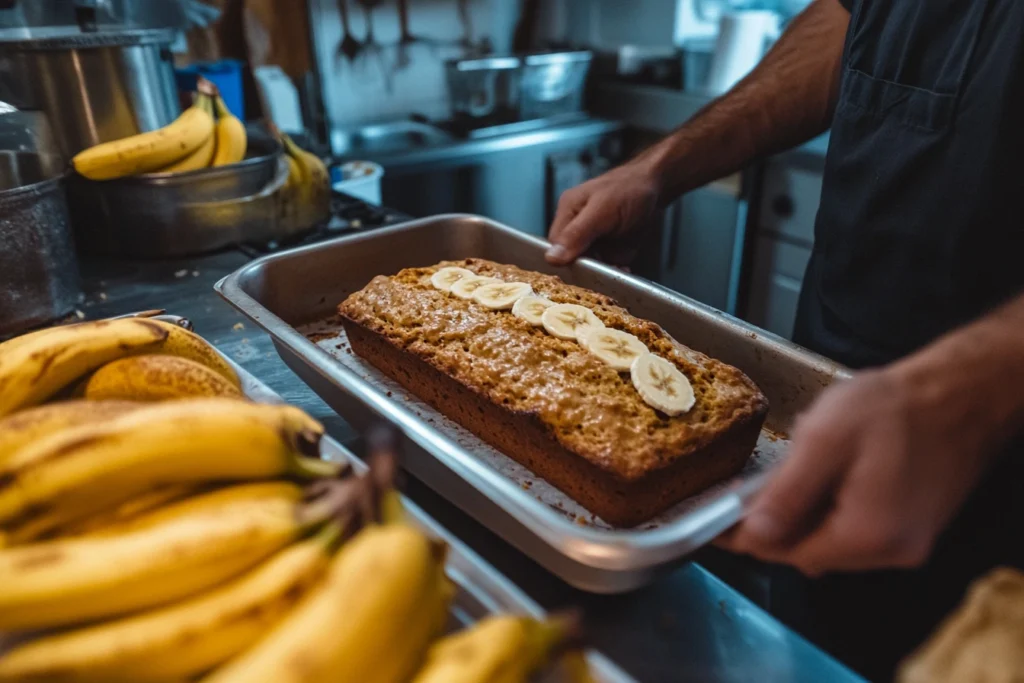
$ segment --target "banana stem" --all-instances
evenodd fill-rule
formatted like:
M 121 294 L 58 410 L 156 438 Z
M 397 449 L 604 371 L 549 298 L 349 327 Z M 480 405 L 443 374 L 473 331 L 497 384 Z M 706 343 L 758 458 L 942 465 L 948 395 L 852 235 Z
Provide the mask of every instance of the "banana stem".
M 542 638 L 550 643 L 550 654 L 553 659 L 573 651 L 582 650 L 586 644 L 586 639 L 583 624 L 583 618 L 580 610 L 563 610 L 549 615 L 545 620 L 540 623 Z
M 339 540 L 346 539 L 362 526 L 361 508 L 362 502 L 366 497 L 364 479 L 351 477 L 343 480 L 326 480 L 317 482 L 307 489 L 308 500 L 300 509 L 300 522 L 303 526 L 314 527 L 326 523 L 328 528 L 332 526 L 338 527 Z
M 291 468 L 291 474 L 303 479 L 332 479 L 340 477 L 347 472 L 349 468 L 347 464 L 323 460 L 313 457 L 299 456 L 294 459 Z
M 381 523 L 397 521 L 402 517 L 400 500 L 395 489 L 398 470 L 397 448 L 398 444 L 398 436 L 395 430 L 386 426 L 379 426 L 369 431 L 367 436 L 369 455 L 368 459 L 369 469 L 368 477 L 372 483 L 371 491 L 373 498 L 371 502 L 374 522 Z
M 352 516 L 346 516 L 345 518 L 330 519 L 316 535 L 318 541 L 322 543 L 328 554 L 333 554 L 352 534 L 354 523 Z
M 201 76 L 197 80 L 197 90 L 198 92 L 211 98 L 215 98 L 220 96 L 219 89 L 216 84 Z

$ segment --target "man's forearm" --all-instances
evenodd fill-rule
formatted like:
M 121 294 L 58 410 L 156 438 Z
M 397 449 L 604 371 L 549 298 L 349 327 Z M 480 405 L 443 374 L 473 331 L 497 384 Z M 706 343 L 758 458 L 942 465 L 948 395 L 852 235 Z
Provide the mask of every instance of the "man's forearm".
M 1024 432 L 1024 293 L 1000 308 L 972 323 L 949 333 L 927 347 L 892 366 L 907 382 L 918 400 L 935 405 L 945 405 L 966 419 L 964 423 L 977 430 L 984 451 L 994 451 L 1007 440 Z
M 729 92 L 708 105 L 676 132 L 635 159 L 633 163 L 645 165 L 661 185 L 662 202 L 668 203 L 683 193 L 741 169 L 755 158 L 792 147 L 823 132 L 830 124 L 837 94 L 842 54 L 849 14 L 836 0 L 815 0 L 793 23 L 755 70 Z

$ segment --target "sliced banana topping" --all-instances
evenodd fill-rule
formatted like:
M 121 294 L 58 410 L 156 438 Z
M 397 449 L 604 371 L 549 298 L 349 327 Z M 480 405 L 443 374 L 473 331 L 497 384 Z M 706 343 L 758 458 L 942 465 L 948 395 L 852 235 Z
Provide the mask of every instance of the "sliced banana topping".
M 532 287 L 529 283 L 517 282 L 496 282 L 481 286 L 473 292 L 473 299 L 478 303 L 491 310 L 510 310 L 518 300 L 532 293 Z
M 624 372 L 630 370 L 633 363 L 638 357 L 648 353 L 647 347 L 640 339 L 633 335 L 622 331 L 608 328 L 596 328 L 589 331 L 580 338 L 581 345 L 598 358 L 617 371 Z
M 595 329 L 601 328 L 605 326 L 590 309 L 574 304 L 555 304 L 544 311 L 541 318 L 542 324 L 546 331 L 556 337 L 567 340 L 578 340 L 589 331 Z
M 548 299 L 535 295 L 529 295 L 523 297 L 516 301 L 512 309 L 512 314 L 526 321 L 532 325 L 539 327 L 543 325 L 542 320 L 542 316 L 545 310 L 556 304 Z
M 451 291 L 453 285 L 461 279 L 469 277 L 476 277 L 476 274 L 468 269 L 456 267 L 444 267 L 433 274 L 431 278 L 431 283 L 436 289 L 447 292 Z
M 461 299 L 467 300 L 472 299 L 475 290 L 487 284 L 501 281 L 496 278 L 473 275 L 470 277 L 465 277 L 458 280 L 453 284 L 450 290 L 451 294 Z
M 683 373 L 673 364 L 667 360 L 651 353 L 647 353 L 636 358 L 630 369 L 632 383 L 646 404 L 670 416 L 680 415 L 690 410 L 695 402 L 695 397 L 691 384 Z

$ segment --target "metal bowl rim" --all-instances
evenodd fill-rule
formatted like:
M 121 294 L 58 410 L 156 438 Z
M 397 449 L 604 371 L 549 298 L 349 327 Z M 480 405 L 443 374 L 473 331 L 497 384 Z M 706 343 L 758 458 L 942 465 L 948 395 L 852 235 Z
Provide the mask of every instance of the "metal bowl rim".
M 284 152 L 283 148 L 279 143 L 275 143 L 275 148 L 271 153 L 246 158 L 239 162 L 217 167 L 209 167 L 183 172 L 174 172 L 148 173 L 99 181 L 82 178 L 93 183 L 118 183 L 124 185 L 158 186 L 165 185 L 172 181 L 176 184 L 180 181 L 203 180 L 231 173 L 240 173 L 250 170 L 256 166 L 270 163 L 279 158 Z
M 33 193 L 39 194 L 48 193 L 55 187 L 67 180 L 71 172 L 68 168 L 62 171 L 44 179 L 28 184 L 6 189 L 0 189 L 0 203 L 6 203 L 13 200 L 21 198 L 22 195 Z M 47 156 L 59 159 L 59 155 L 33 153 L 28 153 L 35 156 Z M 5 153 L 26 154 L 26 152 L 20 152 L 16 150 L 3 150 Z

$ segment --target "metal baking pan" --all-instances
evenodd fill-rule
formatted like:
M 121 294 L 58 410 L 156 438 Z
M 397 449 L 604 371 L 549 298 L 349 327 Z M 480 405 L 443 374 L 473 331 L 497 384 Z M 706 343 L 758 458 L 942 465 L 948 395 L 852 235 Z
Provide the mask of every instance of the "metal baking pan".
M 614 593 L 634 590 L 738 521 L 748 500 L 788 447 L 786 435 L 796 416 L 829 384 L 849 374 L 842 368 L 787 341 L 702 304 L 588 259 L 567 268 L 552 268 L 542 258 L 548 243 L 484 218 L 448 214 L 276 254 L 251 262 L 215 286 L 222 296 L 270 333 L 283 361 L 345 418 L 358 427 L 383 417 L 404 431 L 413 445 L 404 462 L 410 472 L 571 585 L 591 592 Z M 596 519 L 572 500 L 434 410 L 350 352 L 335 313 L 336 305 L 378 275 L 465 257 L 480 257 L 561 276 L 564 280 L 610 295 L 634 314 L 655 321 L 681 343 L 741 368 L 758 384 L 772 405 L 754 455 L 739 476 L 686 500 L 643 526 L 617 530 Z
M 512 613 L 543 617 L 545 611 L 500 573 L 452 535 L 411 501 L 403 497 L 404 507 L 413 522 L 429 534 L 444 541 L 449 546 L 446 571 L 459 588 L 453 603 L 451 616 L 456 625 L 464 626 L 496 613 Z M 600 653 L 590 650 L 587 654 L 588 663 L 598 683 L 633 683 L 633 679 Z M 269 403 L 284 402 L 278 394 L 235 363 L 229 360 L 241 378 L 244 393 L 253 400 Z M 355 470 L 361 472 L 366 468 L 352 453 L 328 436 L 321 441 L 321 452 L 324 459 L 350 463 Z M 543 683 L 563 683 L 553 674 L 545 678 Z

